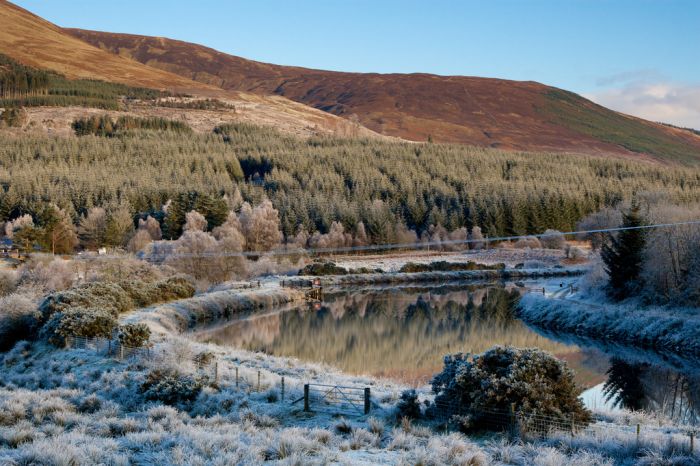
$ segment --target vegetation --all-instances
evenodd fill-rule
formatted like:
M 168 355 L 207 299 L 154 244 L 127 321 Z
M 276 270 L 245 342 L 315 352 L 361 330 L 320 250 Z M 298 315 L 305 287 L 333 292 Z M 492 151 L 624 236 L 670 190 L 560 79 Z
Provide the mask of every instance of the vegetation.
M 502 263 L 490 265 L 476 263 L 471 261 L 465 263 L 441 261 L 436 261 L 428 264 L 421 264 L 409 262 L 402 266 L 399 272 L 407 273 L 420 272 L 439 272 L 458 271 L 481 270 L 501 270 L 505 269 L 505 264 Z
M 146 379 L 142 384 L 141 389 L 147 399 L 152 400 L 159 401 L 165 404 L 172 405 L 185 402 L 190 402 L 197 398 L 203 387 L 201 383 L 192 376 L 180 374 L 174 370 L 162 370 L 156 369 L 147 374 Z
M 638 119 L 613 112 L 605 108 L 589 102 L 572 92 L 560 90 L 551 90 L 545 96 L 546 104 L 539 110 L 550 118 L 553 123 L 560 124 L 574 131 L 591 136 L 602 141 L 622 146 L 633 152 L 652 154 L 662 159 L 690 165 L 696 164 L 698 153 L 697 148 Z
M 86 79 L 70 80 L 57 73 L 25 66 L 0 53 L 0 107 L 43 106 L 81 106 L 115 110 L 119 108 L 119 101 L 122 97 L 138 99 L 152 99 L 162 96 L 162 92 L 150 89 L 129 87 L 125 85 Z
M 373 243 L 443 242 L 448 249 L 464 239 L 540 233 L 548 229 L 571 231 L 582 217 L 603 208 L 616 206 L 640 192 L 663 192 L 667 202 L 683 205 L 700 200 L 700 172 L 694 169 L 665 167 L 619 160 L 566 155 L 513 153 L 459 146 L 322 138 L 300 139 L 268 129 L 243 124 L 218 127 L 214 134 L 190 134 L 174 131 L 116 131 L 116 137 L 61 138 L 46 136 L 27 136 L 20 139 L 0 134 L 0 221 L 13 221 L 28 213 L 38 234 L 51 223 L 44 220 L 48 203 L 55 204 L 75 225 L 94 208 L 104 209 L 109 232 L 100 233 L 98 242 L 89 238 L 85 246 L 127 245 L 139 218 L 151 217 L 159 223 L 165 238 L 178 239 L 187 213 L 194 209 L 206 217 L 208 231 L 224 223 L 229 210 L 241 210 L 244 201 L 260 206 L 266 196 L 278 213 L 280 233 L 259 238 L 246 232 L 250 251 L 261 251 L 285 239 L 302 247 L 354 246 Z M 52 249 L 48 235 L 41 242 L 30 236 L 23 242 L 30 247 L 37 242 L 45 249 Z M 260 215 L 254 230 L 275 220 Z M 163 206 L 172 199 L 166 216 Z
M 180 121 L 173 120 L 157 117 L 142 118 L 129 116 L 121 116 L 115 121 L 108 115 L 94 116 L 77 119 L 71 125 L 77 136 L 96 135 L 94 136 L 113 137 L 122 132 L 133 130 L 145 130 L 172 131 L 182 133 L 190 133 L 191 129 L 188 125 Z
M 565 364 L 544 351 L 535 348 L 523 349 L 496 346 L 481 354 L 476 355 L 470 360 L 461 353 L 445 356 L 443 371 L 435 376 L 431 382 L 436 405 L 467 407 L 467 415 L 461 417 L 462 427 L 466 429 L 473 429 L 487 415 L 482 411 L 493 411 L 503 413 L 511 412 L 512 405 L 517 413 L 542 415 L 560 419 L 565 422 L 589 423 L 592 415 L 586 410 L 578 396 L 573 373 Z
M 643 255 L 645 243 L 646 230 L 635 229 L 645 224 L 640 214 L 640 206 L 634 203 L 630 210 L 623 214 L 623 222 L 621 227 L 633 229 L 619 231 L 616 235 L 611 235 L 609 242 L 602 245 L 601 257 L 605 265 L 609 277 L 608 294 L 616 300 L 621 300 L 631 296 L 639 289 L 640 284 L 639 280 L 643 265 Z
M 151 332 L 148 326 L 142 323 L 136 324 L 127 324 L 119 326 L 118 331 L 118 339 L 121 345 L 134 348 L 146 346 L 151 336 Z

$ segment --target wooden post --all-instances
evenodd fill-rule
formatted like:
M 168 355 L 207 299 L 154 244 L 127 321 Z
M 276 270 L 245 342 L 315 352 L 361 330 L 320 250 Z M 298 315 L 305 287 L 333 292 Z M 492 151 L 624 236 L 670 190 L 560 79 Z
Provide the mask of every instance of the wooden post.
M 218 361 L 215 361 L 214 372 L 215 377 L 215 382 L 218 383 L 219 374 L 218 371 Z
M 257 391 L 259 392 L 260 390 L 260 386 L 261 374 L 259 369 L 257 372 Z
M 120 344 L 120 360 L 123 360 L 124 358 L 124 349 L 123 345 Z
M 640 438 L 640 424 L 637 424 L 636 429 L 636 440 L 637 446 L 639 446 Z
M 694 436 L 695 436 L 694 432 L 690 432 L 689 434 L 690 438 L 690 453 L 693 454 L 694 452 Z
M 365 386 L 364 391 L 364 413 L 365 415 L 369 414 L 371 406 L 370 399 L 370 388 Z
M 285 379 L 283 375 L 281 378 L 281 400 L 284 401 L 285 395 Z
M 575 420 L 573 415 L 572 414 L 571 423 L 571 437 L 573 438 L 575 434 Z
M 304 387 L 304 412 L 309 412 L 310 410 L 309 395 L 309 384 L 305 384 Z
M 237 389 L 239 386 L 239 370 L 238 366 L 236 366 L 235 371 L 235 385 Z
M 515 403 L 511 403 L 510 406 L 510 415 L 511 431 L 511 435 L 512 437 L 516 437 L 517 433 L 517 421 L 516 416 Z
M 545 289 L 543 286 L 542 291 L 543 296 L 545 296 L 546 292 L 545 294 Z

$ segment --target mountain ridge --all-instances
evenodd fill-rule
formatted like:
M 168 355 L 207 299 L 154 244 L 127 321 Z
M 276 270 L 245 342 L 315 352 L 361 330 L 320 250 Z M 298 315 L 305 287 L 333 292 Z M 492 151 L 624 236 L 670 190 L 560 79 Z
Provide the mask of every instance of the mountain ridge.
M 72 29 L 65 29 L 68 33 L 106 51 L 134 59 L 144 64 L 227 89 L 269 95 L 279 95 L 342 117 L 350 118 L 379 133 L 415 141 L 429 140 L 515 150 L 566 151 L 593 154 L 610 154 L 639 157 L 645 154 L 662 161 L 700 162 L 700 139 L 697 135 L 609 110 L 578 95 L 536 82 L 465 76 L 444 76 L 427 73 L 361 73 L 321 70 L 260 62 L 224 53 L 209 47 L 168 38 Z M 581 120 L 594 122 L 594 128 L 587 128 L 577 123 Z M 621 135 L 617 128 L 625 128 Z

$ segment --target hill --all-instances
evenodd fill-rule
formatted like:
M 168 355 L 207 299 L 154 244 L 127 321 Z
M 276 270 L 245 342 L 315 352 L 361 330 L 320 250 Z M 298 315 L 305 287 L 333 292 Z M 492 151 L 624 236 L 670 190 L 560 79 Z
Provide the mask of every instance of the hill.
M 115 54 L 204 83 L 230 90 L 279 95 L 343 117 L 355 119 L 375 132 L 416 141 L 450 142 L 515 150 L 540 150 L 603 154 L 634 155 L 645 154 L 659 160 L 695 165 L 700 159 L 700 137 L 692 132 L 646 121 L 609 110 L 575 94 L 534 82 L 520 82 L 487 78 L 422 74 L 387 74 L 334 72 L 268 64 L 230 55 L 199 45 L 165 38 L 68 29 L 73 36 Z
M 114 97 L 125 90 L 124 85 L 131 86 L 129 92 L 143 88 L 157 89 L 219 99 L 231 105 L 229 109 L 216 112 L 211 111 L 181 110 L 178 114 L 197 129 L 209 131 L 217 124 L 227 121 L 240 121 L 274 126 L 284 131 L 299 135 L 329 134 L 377 137 L 375 133 L 341 118 L 282 97 L 223 90 L 215 85 L 192 80 L 186 77 L 143 64 L 129 58 L 112 54 L 91 45 L 69 34 L 63 29 L 27 11 L 4 0 L 0 0 L 0 53 L 24 65 L 41 70 L 49 70 L 59 74 L 50 92 L 53 98 L 35 98 L 33 105 L 82 105 L 86 107 L 113 108 L 116 104 Z M 30 112 L 35 118 L 29 122 L 35 127 L 66 132 L 79 109 L 63 110 L 45 108 Z M 138 112 L 147 116 L 164 116 L 163 113 L 176 113 L 176 109 L 145 107 Z M 0 57 L 0 75 L 11 70 L 10 62 Z M 111 86 L 87 80 L 99 80 L 120 85 Z M 86 93 L 90 94 L 89 98 L 76 98 Z M 60 99 L 59 95 L 73 97 Z M 207 120 L 213 123 L 205 128 Z

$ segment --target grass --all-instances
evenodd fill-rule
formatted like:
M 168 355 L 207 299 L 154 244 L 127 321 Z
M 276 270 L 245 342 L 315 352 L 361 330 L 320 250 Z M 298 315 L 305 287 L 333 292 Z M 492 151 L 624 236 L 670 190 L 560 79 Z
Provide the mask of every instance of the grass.
M 650 154 L 660 160 L 680 163 L 686 165 L 697 165 L 700 158 L 700 150 L 669 134 L 651 125 L 634 118 L 627 117 L 590 102 L 574 93 L 561 90 L 550 90 L 545 95 L 545 106 L 537 109 L 552 122 L 577 132 L 593 137 L 602 141 L 621 146 L 633 152 Z

